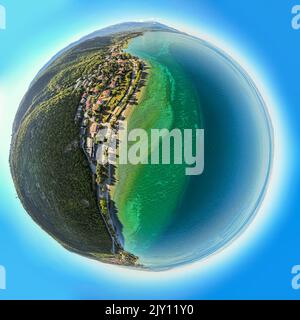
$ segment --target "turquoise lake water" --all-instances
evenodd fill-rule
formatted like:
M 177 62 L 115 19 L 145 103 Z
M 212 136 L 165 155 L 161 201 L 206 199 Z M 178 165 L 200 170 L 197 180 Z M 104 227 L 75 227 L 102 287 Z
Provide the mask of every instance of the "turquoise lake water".
M 117 206 L 125 240 L 125 249 L 139 256 L 142 263 L 149 267 L 161 269 L 191 262 L 207 256 L 222 248 L 245 228 L 254 216 L 264 194 L 269 176 L 272 157 L 272 133 L 270 121 L 262 99 L 255 85 L 243 69 L 225 54 L 204 41 L 180 34 L 165 32 L 149 32 L 132 40 L 127 51 L 145 60 L 151 69 L 143 99 L 135 109 L 129 121 L 129 129 L 142 128 L 148 130 L 156 128 L 179 129 L 203 128 L 205 132 L 205 168 L 203 174 L 196 176 L 185 176 L 186 165 L 119 165 L 119 180 L 114 197 Z

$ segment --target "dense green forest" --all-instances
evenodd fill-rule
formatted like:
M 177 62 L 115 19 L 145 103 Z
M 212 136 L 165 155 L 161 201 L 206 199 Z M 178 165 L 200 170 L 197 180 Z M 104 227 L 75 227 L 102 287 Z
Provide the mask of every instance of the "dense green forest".
M 37 223 L 63 245 L 69 249 L 84 255 L 106 261 L 113 258 L 112 251 L 112 240 L 97 208 L 97 202 L 90 169 L 79 143 L 79 125 L 75 124 L 74 118 L 81 96 L 81 92 L 74 90 L 75 81 L 83 75 L 88 75 L 99 66 L 104 53 L 113 39 L 106 37 L 87 41 L 63 54 L 36 77 L 21 104 L 15 120 L 10 160 L 11 169 L 18 195 L 24 207 Z

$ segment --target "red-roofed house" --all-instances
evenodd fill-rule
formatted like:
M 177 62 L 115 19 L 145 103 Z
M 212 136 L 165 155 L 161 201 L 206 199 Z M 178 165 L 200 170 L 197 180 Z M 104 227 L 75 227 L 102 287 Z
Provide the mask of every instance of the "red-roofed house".
M 96 112 L 97 111 L 99 111 L 99 105 L 98 104 L 94 104 L 92 108 L 92 110 Z
M 100 97 L 97 102 L 98 105 L 102 105 L 103 103 L 103 101 Z
M 110 85 L 110 88 L 115 88 L 116 86 L 116 82 L 117 81 L 113 80 Z
M 101 95 L 100 98 L 103 99 L 108 98 L 110 95 L 111 91 L 108 89 L 106 90 L 104 90 Z
M 94 122 L 90 127 L 90 134 L 93 139 L 96 135 L 98 131 L 99 127 L 99 126 L 98 124 Z
M 90 109 L 91 105 L 91 103 L 89 99 L 86 103 L 86 108 L 89 109 Z
M 106 91 L 105 89 L 102 93 L 102 95 L 108 97 L 110 95 L 110 91 L 108 88 Z

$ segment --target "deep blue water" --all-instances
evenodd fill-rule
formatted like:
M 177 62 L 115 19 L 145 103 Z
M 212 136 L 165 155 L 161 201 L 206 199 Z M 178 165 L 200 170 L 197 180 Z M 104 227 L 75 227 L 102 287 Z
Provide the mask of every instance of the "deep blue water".
M 209 255 L 222 248 L 245 228 L 254 216 L 264 194 L 270 171 L 272 155 L 272 128 L 264 103 L 254 83 L 241 67 L 223 52 L 201 40 L 183 35 L 161 32 L 157 33 L 147 33 L 140 39 L 134 40 L 130 46 L 130 51 L 144 57 L 148 55 L 165 65 L 175 80 L 178 69 L 185 74 L 196 91 L 199 103 L 199 112 L 205 133 L 205 169 L 202 175 L 190 177 L 182 199 L 178 203 L 177 208 L 172 214 L 171 222 L 154 244 L 140 252 L 143 262 L 153 267 L 168 267 L 190 262 Z M 154 50 L 160 47 L 164 50 Z M 175 93 L 180 94 L 180 90 Z

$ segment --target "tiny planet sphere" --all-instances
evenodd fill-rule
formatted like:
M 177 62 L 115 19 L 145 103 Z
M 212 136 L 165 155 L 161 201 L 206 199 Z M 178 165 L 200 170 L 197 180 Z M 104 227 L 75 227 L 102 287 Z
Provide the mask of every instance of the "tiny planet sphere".
M 257 213 L 267 188 L 273 156 L 272 124 L 264 101 L 255 83 L 243 68 L 226 53 L 212 44 L 156 22 L 133 23 L 129 22 L 105 28 L 87 36 L 58 53 L 36 76 L 21 103 L 14 122 L 10 161 L 12 175 L 18 195 L 25 209 L 37 224 L 68 250 L 92 259 L 107 263 L 145 270 L 166 270 L 203 259 L 221 250 L 245 230 Z M 135 154 L 141 161 L 124 163 L 109 161 L 110 156 L 119 161 L 121 138 L 114 149 L 108 144 L 113 134 L 119 134 L 126 125 L 127 132 L 142 129 L 148 138 L 142 141 L 147 144 L 147 155 Z M 170 162 L 151 163 L 155 153 L 163 148 L 163 139 L 150 148 L 152 130 L 175 130 L 179 135 L 170 139 Z M 130 155 L 142 145 L 132 139 L 127 145 Z M 188 170 L 198 165 L 201 157 L 203 168 L 194 174 L 187 174 Z M 173 161 L 175 149 L 182 151 L 181 161 Z M 193 132 L 185 139 L 184 133 Z M 197 138 L 196 132 L 201 132 L 202 136 Z M 107 163 L 103 163 L 103 157 L 107 157 Z

